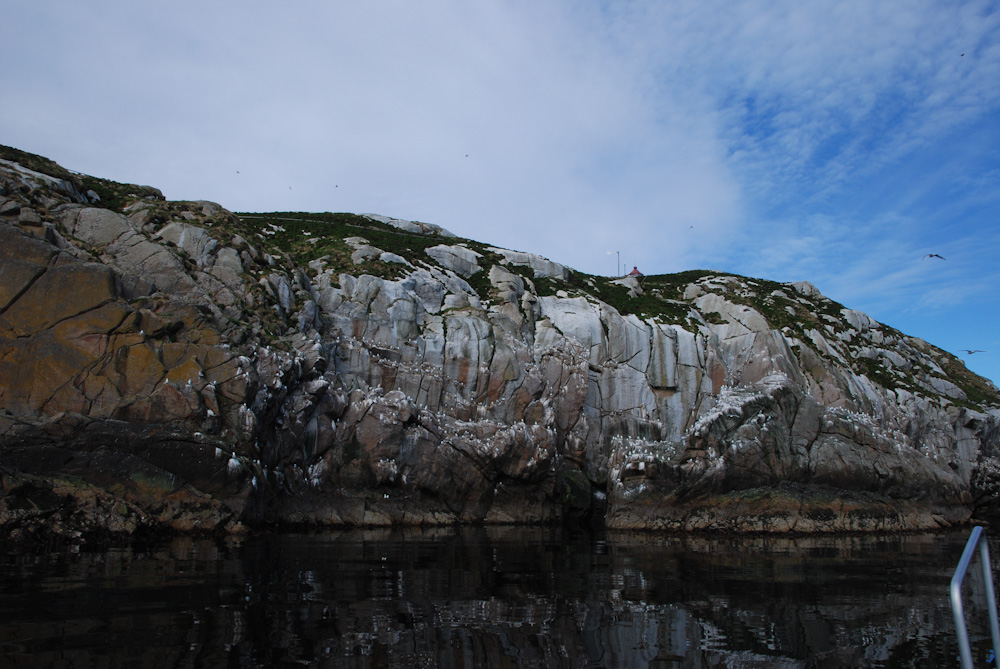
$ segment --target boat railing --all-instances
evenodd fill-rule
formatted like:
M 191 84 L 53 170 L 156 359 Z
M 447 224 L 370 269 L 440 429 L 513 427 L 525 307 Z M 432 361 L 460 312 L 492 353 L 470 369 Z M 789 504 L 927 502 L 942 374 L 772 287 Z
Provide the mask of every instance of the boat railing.
M 961 661 L 963 669 L 973 669 L 973 659 L 962 599 L 962 583 L 978 546 L 985 585 L 985 597 L 989 615 L 994 657 L 1000 653 L 1000 623 L 998 617 L 989 551 L 985 531 L 981 526 L 976 526 L 972 532 L 951 581 L 950 593 L 953 615 L 957 633 Z

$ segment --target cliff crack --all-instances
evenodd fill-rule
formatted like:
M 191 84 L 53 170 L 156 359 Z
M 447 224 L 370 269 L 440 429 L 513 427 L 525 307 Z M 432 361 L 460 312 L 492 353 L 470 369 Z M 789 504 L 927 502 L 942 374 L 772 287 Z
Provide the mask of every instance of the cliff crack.
M 47 272 L 48 268 L 43 266 L 38 266 L 38 270 L 26 283 L 10 300 L 6 306 L 0 308 L 0 315 L 4 314 L 7 310 L 16 304 L 20 298 L 24 296 L 37 282 Z

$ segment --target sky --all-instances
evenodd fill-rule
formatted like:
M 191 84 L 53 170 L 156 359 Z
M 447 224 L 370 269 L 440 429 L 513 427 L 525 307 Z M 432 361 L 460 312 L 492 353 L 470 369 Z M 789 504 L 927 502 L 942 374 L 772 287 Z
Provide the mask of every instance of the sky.
M 434 223 L 462 237 L 539 254 L 583 272 L 610 276 L 637 267 L 645 274 L 711 269 L 784 282 L 808 280 L 830 298 L 956 354 L 971 370 L 1000 383 L 1000 33 L 1000 3 L 995 1 L 655 0 L 642 1 L 535 0 L 290 0 L 286 2 L 211 0 L 140 3 L 133 0 L 6 0 L 0 54 L 0 143 L 49 157 L 69 169 L 114 180 L 156 186 L 171 200 L 212 200 L 233 211 L 324 211 L 370 213 Z

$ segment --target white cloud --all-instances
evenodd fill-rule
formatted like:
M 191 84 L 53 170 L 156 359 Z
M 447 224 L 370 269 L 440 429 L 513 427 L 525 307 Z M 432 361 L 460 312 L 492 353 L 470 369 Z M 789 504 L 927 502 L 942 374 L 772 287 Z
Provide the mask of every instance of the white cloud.
M 641 42 L 643 49 L 654 48 L 653 62 L 673 62 L 662 74 L 670 83 L 667 87 L 694 98 L 711 96 L 722 121 L 719 131 L 747 178 L 762 195 L 781 197 L 780 188 L 809 187 L 807 181 L 817 182 L 819 190 L 842 184 L 851 174 L 904 156 L 914 145 L 996 107 L 1000 92 L 994 84 L 998 61 L 995 41 L 983 43 L 996 31 L 998 14 L 987 14 L 989 4 L 893 3 L 853 3 L 747 2 L 743 3 L 698 3 L 696 12 L 686 3 L 650 3 L 629 29 L 662 31 L 664 38 L 660 43 Z M 761 181 L 770 182 L 771 188 L 759 190 Z

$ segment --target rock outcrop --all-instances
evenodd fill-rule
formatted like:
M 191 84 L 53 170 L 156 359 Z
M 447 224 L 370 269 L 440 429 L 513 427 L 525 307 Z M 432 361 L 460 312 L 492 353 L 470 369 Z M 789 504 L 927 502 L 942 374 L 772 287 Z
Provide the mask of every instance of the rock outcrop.
M 539 256 L 462 240 L 436 226 L 369 215 L 323 214 L 233 214 L 210 202 L 166 202 L 156 190 L 79 177 L 37 157 L 5 148 L 0 173 L 0 532 L 19 538 L 43 531 L 69 537 L 165 528 L 233 532 L 264 524 L 357 525 L 544 522 L 590 516 L 616 528 L 798 532 L 926 529 L 997 512 L 1000 395 L 991 383 L 968 372 L 954 356 L 828 300 L 808 283 L 782 284 L 706 271 L 619 280 L 585 276 Z

